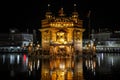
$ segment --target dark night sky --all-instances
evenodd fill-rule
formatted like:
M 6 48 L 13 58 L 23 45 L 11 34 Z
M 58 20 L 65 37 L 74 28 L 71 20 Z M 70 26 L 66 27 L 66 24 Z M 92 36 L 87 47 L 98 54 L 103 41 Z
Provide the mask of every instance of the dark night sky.
M 102 27 L 103 28 L 108 27 L 116 29 L 120 29 L 118 28 L 120 25 L 120 14 L 119 10 L 120 10 L 118 2 L 113 1 L 105 2 L 105 0 L 95 0 L 97 1 L 89 0 L 26 0 L 8 0 L 10 1 L 5 1 L 0 4 L 2 4 L 1 9 L 1 15 L 0 17 L 1 21 L 1 25 L 0 25 L 2 29 L 0 31 L 3 32 L 8 32 L 10 28 L 17 28 L 22 32 L 27 31 L 27 28 L 32 31 L 32 29 L 36 29 L 37 30 L 39 29 L 41 25 L 40 26 L 41 19 L 45 18 L 44 17 L 44 14 L 47 9 L 47 4 L 50 3 L 51 5 L 51 11 L 56 14 L 61 7 L 61 5 L 64 9 L 65 13 L 71 13 L 73 10 L 73 4 L 76 3 L 77 5 L 77 9 L 79 13 L 81 19 L 82 19 L 86 20 L 86 16 L 89 10 L 91 10 L 91 26 L 96 29 L 98 29 L 98 27 Z M 84 27 L 87 28 L 87 26 Z M 7 28 L 8 26 L 8 30 Z

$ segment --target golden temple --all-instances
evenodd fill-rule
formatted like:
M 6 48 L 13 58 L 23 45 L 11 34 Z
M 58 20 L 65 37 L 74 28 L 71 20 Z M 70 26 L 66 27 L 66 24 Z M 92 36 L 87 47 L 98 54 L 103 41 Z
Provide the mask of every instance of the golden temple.
M 50 55 L 68 55 L 70 56 L 76 54 L 82 54 L 82 41 L 83 31 L 84 33 L 85 29 L 83 29 L 83 20 L 79 19 L 79 15 L 77 11 L 75 10 L 72 12 L 70 16 L 68 16 L 64 13 L 64 9 L 62 8 L 58 11 L 58 15 L 57 16 L 53 15 L 53 14 L 50 10 L 46 11 L 45 16 L 45 18 L 41 21 L 41 25 L 42 25 L 40 29 L 39 29 L 41 33 L 42 38 L 41 42 L 42 46 L 42 50 L 47 51 L 48 51 Z M 50 7 L 50 5 L 47 6 Z M 76 7 L 76 5 L 73 6 Z

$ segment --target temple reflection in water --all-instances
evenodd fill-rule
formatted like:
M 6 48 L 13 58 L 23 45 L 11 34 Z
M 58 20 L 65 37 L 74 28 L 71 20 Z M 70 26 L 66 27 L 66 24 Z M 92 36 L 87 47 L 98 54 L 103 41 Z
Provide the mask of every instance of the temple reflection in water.
M 64 12 L 63 8 L 62 7 L 59 11 L 59 14 L 57 16 L 53 15 L 49 8 L 50 6 L 49 4 L 48 7 L 48 12 L 47 10 L 45 16 L 47 17 L 41 21 L 42 25 L 41 29 L 39 29 L 41 33 L 42 37 L 42 47 L 43 51 L 48 51 L 50 55 L 54 55 L 58 54 L 63 55 L 73 55 L 76 53 L 74 52 L 82 53 L 82 35 L 84 31 L 83 26 L 83 21 L 79 19 L 79 17 L 77 16 L 79 16 L 77 11 L 75 9 L 72 13 L 71 16 L 67 16 Z M 74 4 L 74 7 L 76 7 L 76 4 Z
M 28 67 L 30 71 L 31 72 L 32 72 L 36 69 L 40 68 L 41 66 L 41 80 L 83 80 L 83 66 L 82 57 L 78 58 L 80 59 L 67 58 L 56 57 L 52 58 L 49 58 L 41 59 L 41 62 L 38 58 L 38 62 L 35 58 L 36 61 L 33 61 L 31 58 L 31 60 L 29 59 L 28 65 L 29 65 Z M 39 64 L 41 65 L 38 65 Z

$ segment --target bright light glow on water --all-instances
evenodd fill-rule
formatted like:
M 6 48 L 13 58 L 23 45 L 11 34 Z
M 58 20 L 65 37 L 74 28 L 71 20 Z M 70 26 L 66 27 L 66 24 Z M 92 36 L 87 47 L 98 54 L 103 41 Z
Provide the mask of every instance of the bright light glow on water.
M 100 66 L 101 65 L 100 58 L 101 57 L 97 57 L 98 59 L 98 66 Z
M 10 64 L 14 64 L 15 60 L 15 55 L 11 54 L 10 55 Z
M 40 60 L 38 58 L 37 63 L 37 71 L 39 69 L 40 65 Z
M 112 63 L 112 67 L 114 65 L 114 61 L 113 56 L 111 60 L 113 61 L 111 61 Z
M 20 62 L 20 55 L 18 53 L 17 58 L 17 64 L 21 63 Z
M 100 55 L 103 57 L 101 57 L 103 61 L 104 56 L 103 53 Z

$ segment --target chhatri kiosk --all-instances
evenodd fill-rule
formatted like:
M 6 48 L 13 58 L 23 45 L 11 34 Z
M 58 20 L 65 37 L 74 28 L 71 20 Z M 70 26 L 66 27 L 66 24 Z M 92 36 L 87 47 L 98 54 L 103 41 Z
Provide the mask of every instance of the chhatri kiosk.
M 42 41 L 41 39 L 42 47 L 43 51 L 49 51 L 49 54 L 52 55 L 67 55 L 82 54 L 82 41 L 83 31 L 84 33 L 85 29 L 83 29 L 83 20 L 80 20 L 79 17 L 78 12 L 75 10 L 72 12 L 70 16 L 67 16 L 64 12 L 63 8 L 62 8 L 58 11 L 58 15 L 57 16 L 53 15 L 51 11 L 50 10 L 49 8 L 47 12 L 46 10 L 45 18 L 41 22 L 42 25 L 40 29 L 39 29 L 41 33 L 42 38 L 41 36 Z M 50 7 L 50 5 L 47 6 Z M 76 7 L 76 5 L 73 6 Z

